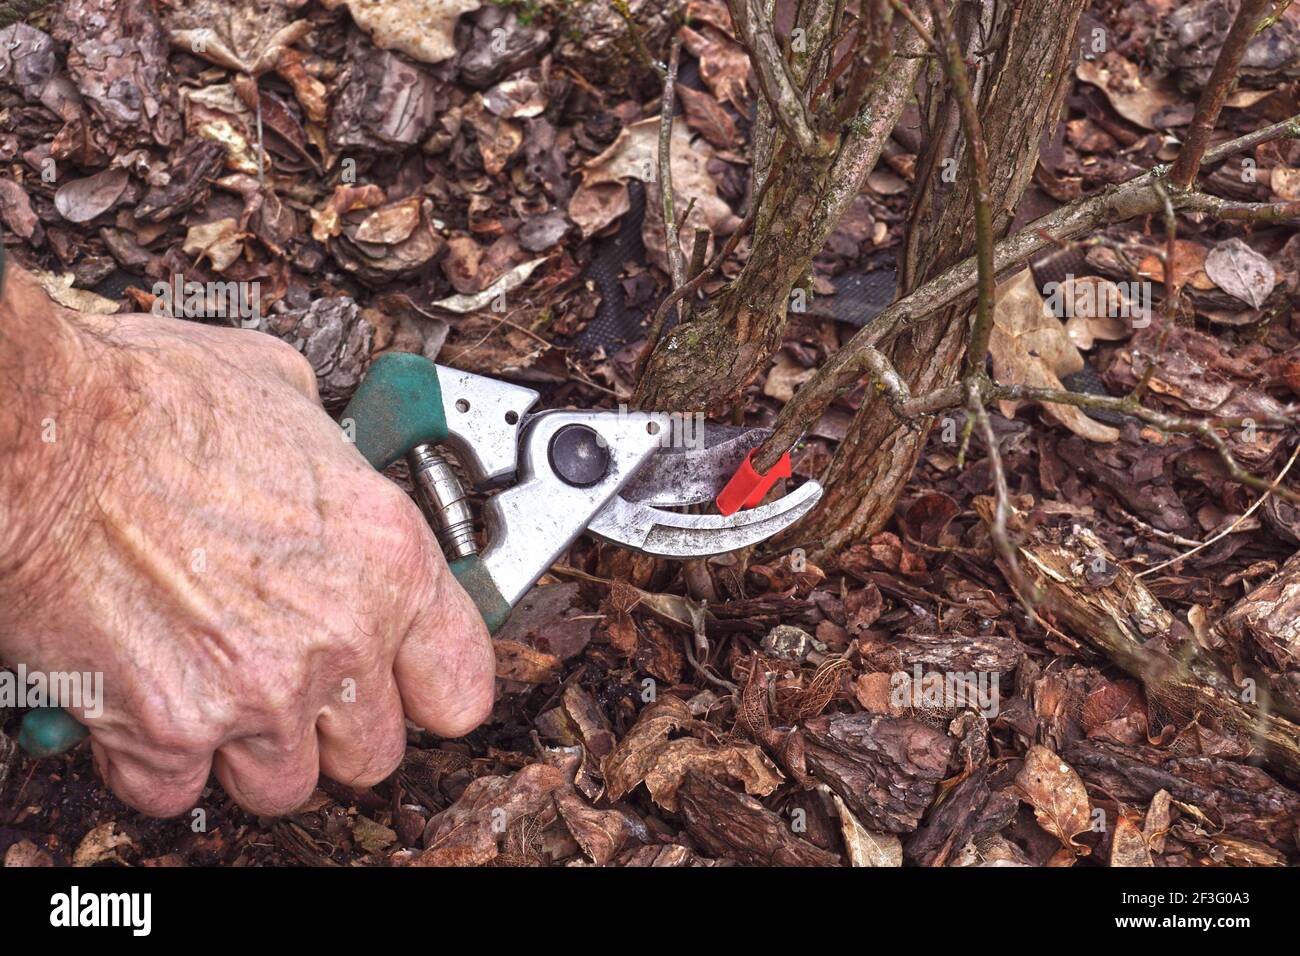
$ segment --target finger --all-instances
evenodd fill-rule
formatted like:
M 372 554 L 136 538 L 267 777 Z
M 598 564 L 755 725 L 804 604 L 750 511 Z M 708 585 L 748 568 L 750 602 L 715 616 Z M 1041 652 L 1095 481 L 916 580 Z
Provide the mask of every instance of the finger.
M 157 760 L 111 750 L 92 738 L 91 745 L 95 761 L 106 784 L 123 802 L 149 816 L 173 817 L 192 809 L 197 803 L 210 775 L 213 755 L 167 756 Z
M 320 771 L 332 779 L 352 787 L 369 787 L 387 778 L 399 765 L 404 755 L 406 740 L 402 703 L 391 669 L 385 669 L 382 674 L 358 680 L 356 686 L 342 689 L 339 699 L 327 706 L 317 721 Z
M 297 739 L 254 736 L 240 738 L 223 745 L 217 750 L 213 760 L 213 771 L 229 795 L 248 812 L 262 816 L 279 816 L 290 812 L 306 802 L 316 787 L 319 775 L 318 735 L 313 724 Z
M 486 720 L 492 709 L 495 681 L 495 655 L 491 641 L 480 614 L 468 596 L 450 574 L 444 571 L 433 599 L 424 604 L 398 650 L 393 667 L 403 707 L 411 719 L 434 734 L 445 737 L 461 737 Z

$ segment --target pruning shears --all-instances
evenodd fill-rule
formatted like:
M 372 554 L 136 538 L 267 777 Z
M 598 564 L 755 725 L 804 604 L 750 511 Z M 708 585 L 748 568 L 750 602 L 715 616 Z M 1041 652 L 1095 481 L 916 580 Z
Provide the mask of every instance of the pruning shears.
M 344 435 L 378 471 L 405 458 L 424 511 L 455 574 L 494 633 L 505 623 L 513 607 L 583 531 L 640 552 L 673 559 L 698 559 L 758 544 L 795 523 L 816 505 L 823 489 L 810 480 L 772 502 L 762 501 L 777 478 L 790 476 L 788 456 L 765 474 L 755 473 L 750 459 L 770 431 L 698 422 L 667 413 L 615 410 L 533 410 L 541 396 L 533 389 L 438 365 L 414 353 L 387 353 L 377 359 L 341 417 Z M 63 710 L 43 709 L 25 715 L 19 742 L 33 756 L 59 753 L 85 735 L 85 729 Z M 465 487 L 442 451 L 449 448 L 476 491 L 492 492 L 482 507 L 487 543 L 480 551 Z M 707 513 L 707 506 L 716 502 L 718 513 Z

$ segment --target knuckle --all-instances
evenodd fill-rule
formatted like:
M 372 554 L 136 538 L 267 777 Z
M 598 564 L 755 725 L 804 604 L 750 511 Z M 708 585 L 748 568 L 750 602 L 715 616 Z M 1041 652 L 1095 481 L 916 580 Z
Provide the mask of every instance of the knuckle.
M 207 721 L 198 716 L 161 708 L 156 710 L 146 710 L 140 717 L 140 734 L 151 748 L 163 754 L 174 755 L 191 755 L 209 753 L 214 749 L 218 735 L 216 729 L 210 726 Z
M 146 815 L 162 818 L 176 817 L 192 809 L 197 802 L 202 789 L 202 783 L 196 786 L 186 787 L 167 785 L 152 789 L 145 793 L 134 794 L 134 799 L 118 794 L 124 801 Z
M 271 338 L 269 344 L 278 366 L 291 385 L 313 396 L 317 395 L 317 381 L 315 372 L 309 360 L 293 346 L 277 338 Z
M 350 780 L 345 782 L 354 787 L 371 787 L 385 780 L 398 768 L 405 754 L 406 738 L 404 725 L 399 722 L 395 732 L 384 733 L 381 740 L 377 740 L 368 755 L 366 765 Z
M 301 772 L 294 774 L 277 774 L 260 782 L 250 792 L 246 792 L 236 799 L 246 811 L 263 816 L 280 816 L 290 813 L 307 802 L 317 785 L 318 774 Z

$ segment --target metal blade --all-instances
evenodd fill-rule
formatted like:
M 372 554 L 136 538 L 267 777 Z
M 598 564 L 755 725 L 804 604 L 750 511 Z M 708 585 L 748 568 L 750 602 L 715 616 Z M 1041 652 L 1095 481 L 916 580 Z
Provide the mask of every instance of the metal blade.
M 612 542 L 657 556 L 679 559 L 700 558 L 735 550 L 756 544 L 777 534 L 796 522 L 816 504 L 824 490 L 817 481 L 809 481 L 782 498 L 754 509 L 740 511 L 730 516 L 681 514 L 651 507 L 642 502 L 631 502 L 622 495 L 613 497 L 588 525 L 588 531 Z M 659 456 L 643 467 L 651 467 Z
M 770 429 L 740 427 L 701 421 L 693 423 L 674 417 L 673 432 L 670 443 L 644 464 L 619 494 L 626 501 L 653 507 L 675 507 L 712 501 L 735 472 L 750 450 L 761 444 L 771 433 Z

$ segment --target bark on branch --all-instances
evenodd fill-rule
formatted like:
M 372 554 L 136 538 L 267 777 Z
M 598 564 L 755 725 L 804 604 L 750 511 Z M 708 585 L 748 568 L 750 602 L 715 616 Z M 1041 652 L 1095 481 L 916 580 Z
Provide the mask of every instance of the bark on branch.
M 1044 605 L 1071 636 L 1079 638 L 1145 684 L 1149 696 L 1182 723 L 1215 721 L 1242 743 L 1261 753 L 1269 763 L 1293 780 L 1300 779 L 1300 726 L 1278 712 L 1265 675 L 1258 675 L 1255 685 L 1239 686 L 1231 676 L 1232 668 L 1199 646 L 1188 627 L 1175 619 L 1137 578 L 1110 555 L 1103 543 L 1088 529 L 1077 526 L 1068 531 L 1038 528 L 1020 550 L 1024 572 L 1035 581 Z M 1103 567 L 1111 582 L 1098 586 L 1085 580 L 1084 568 Z M 987 523 L 993 520 L 994 501 L 980 497 L 975 506 Z

